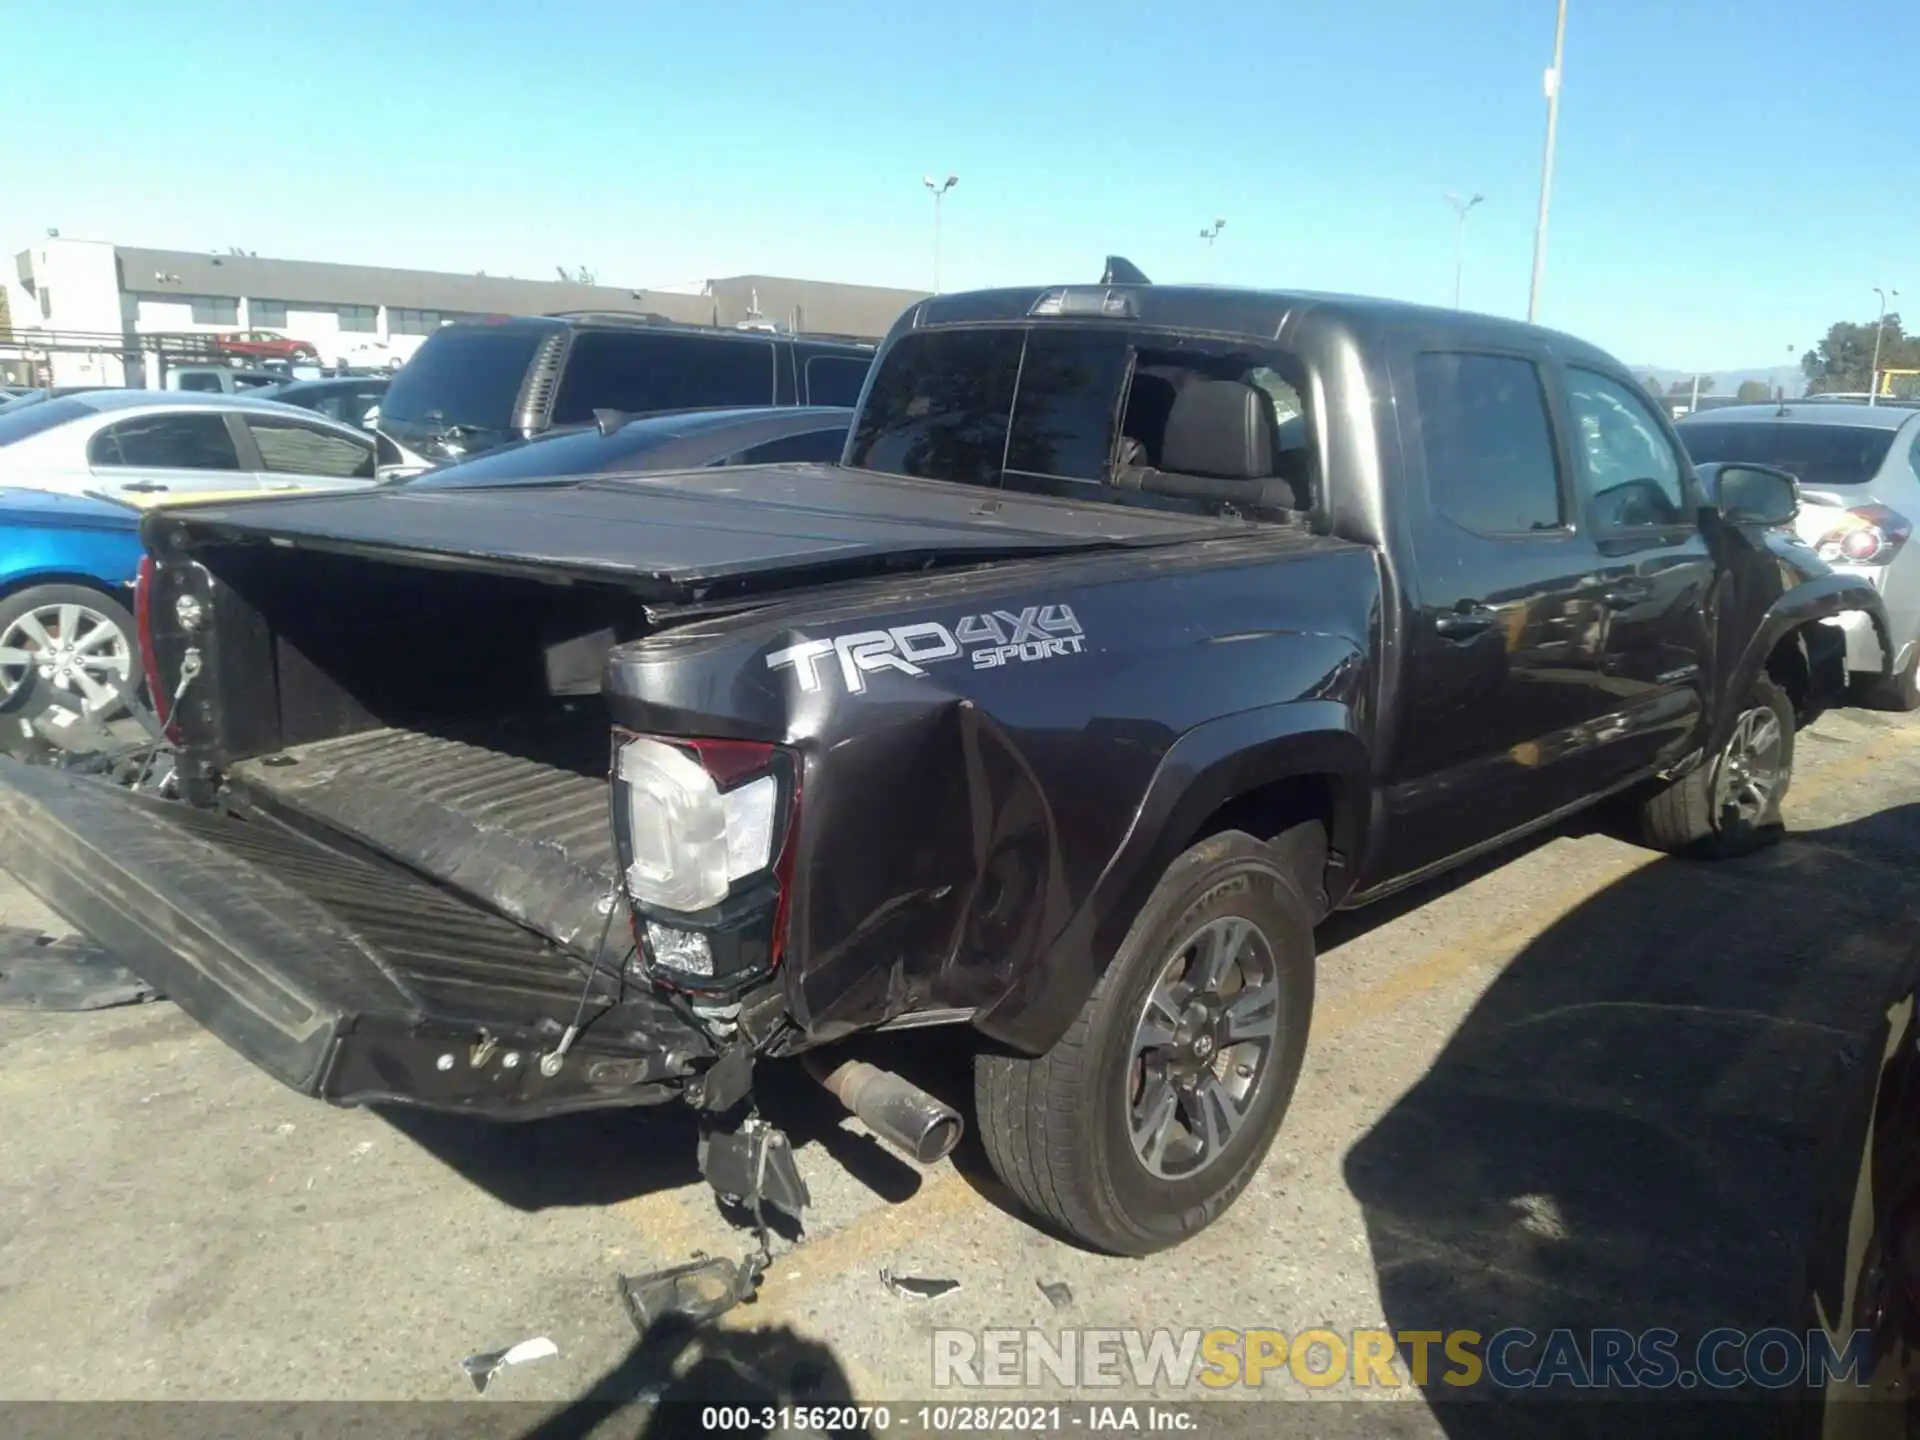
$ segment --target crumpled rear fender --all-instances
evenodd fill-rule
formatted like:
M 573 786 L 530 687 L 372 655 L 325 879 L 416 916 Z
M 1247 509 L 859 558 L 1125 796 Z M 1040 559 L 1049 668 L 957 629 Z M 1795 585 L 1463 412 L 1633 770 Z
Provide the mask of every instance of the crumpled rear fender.
M 973 1019 L 978 1030 L 1013 1049 L 1036 1055 L 1045 1051 L 1066 1032 L 1107 968 L 1168 865 L 1205 832 L 1210 819 L 1237 798 L 1290 779 L 1324 779 L 1331 804 L 1327 883 L 1329 904 L 1336 904 L 1350 878 L 1349 863 L 1365 847 L 1371 762 L 1355 708 L 1345 697 L 1276 704 L 1220 718 L 1188 730 L 1166 752 L 1114 857 L 1064 931 Z

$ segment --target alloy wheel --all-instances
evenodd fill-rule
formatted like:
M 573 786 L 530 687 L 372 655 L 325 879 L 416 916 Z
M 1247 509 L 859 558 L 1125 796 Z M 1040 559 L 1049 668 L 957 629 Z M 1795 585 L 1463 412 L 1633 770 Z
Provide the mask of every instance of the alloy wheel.
M 1281 1018 L 1282 994 L 1273 946 L 1267 936 L 1249 920 L 1228 916 L 1201 927 L 1170 954 L 1145 999 L 1130 1046 L 1129 1134 L 1137 1160 L 1154 1176 L 1170 1180 L 1188 1179 L 1216 1161 L 1242 1128 L 1270 1066 Z
M 1783 733 L 1778 715 L 1771 707 L 1762 705 L 1745 710 L 1737 719 L 1733 731 L 1717 762 L 1713 793 L 1713 811 L 1723 828 L 1734 820 L 1750 826 L 1760 824 L 1767 815 L 1782 782 Z
M 18 616 L 0 635 L 0 695 L 13 696 L 36 670 L 41 683 L 80 703 L 85 714 L 99 718 L 120 706 L 133 673 L 132 643 L 116 622 L 98 610 L 76 603 L 59 603 L 36 608 Z

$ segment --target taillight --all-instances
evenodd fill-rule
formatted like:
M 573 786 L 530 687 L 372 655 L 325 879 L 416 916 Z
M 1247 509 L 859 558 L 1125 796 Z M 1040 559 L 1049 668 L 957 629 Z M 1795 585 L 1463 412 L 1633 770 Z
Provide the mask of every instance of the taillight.
M 1888 565 L 1912 534 L 1912 522 L 1888 507 L 1875 504 L 1851 508 L 1816 544 L 1816 552 L 1824 561 L 1874 565 Z
M 784 952 L 794 869 L 800 795 L 798 758 L 782 747 L 760 742 L 642 736 L 620 733 L 614 755 L 616 822 L 625 887 L 635 915 L 636 946 L 651 977 L 693 989 L 737 989 L 770 971 Z
M 163 727 L 170 727 L 171 698 L 161 680 L 153 638 L 152 597 L 156 567 L 151 554 L 143 554 L 138 566 L 134 595 L 134 607 L 137 637 L 142 666 L 155 714 Z

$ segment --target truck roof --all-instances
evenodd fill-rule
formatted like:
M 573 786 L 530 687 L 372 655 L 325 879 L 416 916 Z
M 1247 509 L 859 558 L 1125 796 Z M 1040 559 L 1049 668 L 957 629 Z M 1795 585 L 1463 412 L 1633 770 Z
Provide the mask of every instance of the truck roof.
M 1070 322 L 1109 320 L 1145 328 L 1207 333 L 1274 342 L 1287 324 L 1308 320 L 1360 335 L 1386 329 L 1413 330 L 1437 344 L 1539 345 L 1544 341 L 1562 357 L 1604 362 L 1612 368 L 1621 368 L 1613 356 L 1574 336 L 1517 320 L 1389 299 L 1303 290 L 1291 291 L 1196 285 L 1066 283 L 1062 285 L 992 289 L 929 297 L 906 310 L 893 333 L 941 326 L 1055 319 Z M 1113 297 L 1103 310 L 1100 297 Z

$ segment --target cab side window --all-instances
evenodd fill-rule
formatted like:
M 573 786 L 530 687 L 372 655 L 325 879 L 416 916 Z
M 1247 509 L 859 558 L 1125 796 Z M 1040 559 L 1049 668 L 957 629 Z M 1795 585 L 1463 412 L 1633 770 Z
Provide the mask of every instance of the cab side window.
M 1430 352 L 1415 357 L 1418 436 L 1425 464 L 1430 504 L 1437 513 L 1463 529 L 1486 536 L 1510 536 L 1560 530 L 1564 525 L 1558 463 L 1542 380 L 1534 362 L 1520 357 L 1494 354 Z
M 1687 522 L 1681 460 L 1641 393 L 1594 371 L 1569 367 L 1566 385 L 1581 496 L 1591 524 L 1600 532 L 1667 527 Z

